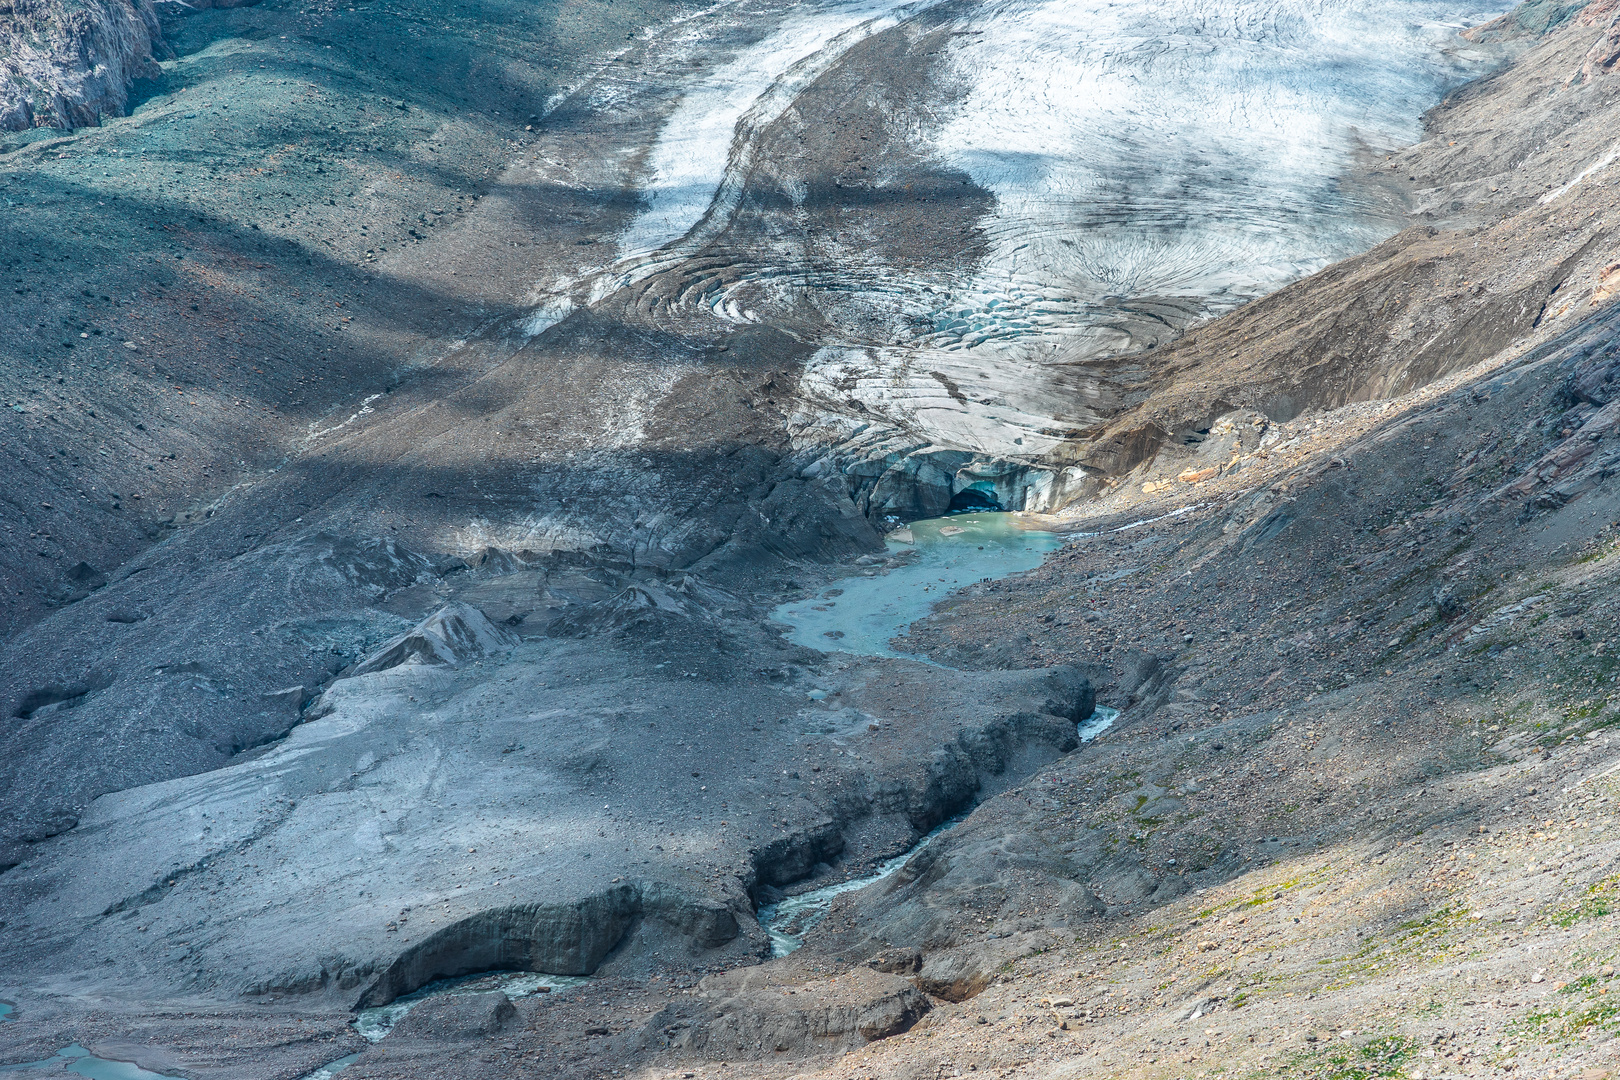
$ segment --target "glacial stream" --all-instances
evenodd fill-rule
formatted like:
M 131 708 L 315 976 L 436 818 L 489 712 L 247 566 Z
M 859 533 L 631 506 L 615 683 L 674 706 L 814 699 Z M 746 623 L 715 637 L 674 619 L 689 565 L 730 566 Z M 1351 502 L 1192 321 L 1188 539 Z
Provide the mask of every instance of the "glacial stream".
M 363 1010 L 357 1016 L 353 1026 L 359 1034 L 373 1043 L 381 1041 L 409 1011 L 426 998 L 440 996 L 458 996 L 502 991 L 510 998 L 516 999 L 539 993 L 563 992 L 586 983 L 589 979 L 579 976 L 562 976 L 533 972 L 511 971 L 496 971 L 434 981 L 385 1005 Z
M 793 628 L 788 638 L 812 649 L 901 658 L 888 643 L 952 590 L 974 582 L 997 579 L 1036 567 L 1064 541 L 1058 534 L 1033 528 L 1022 514 L 986 512 L 918 521 L 888 536 L 886 543 L 892 555 L 909 555 L 907 563 L 869 576 L 857 574 L 818 591 L 815 597 L 782 604 L 775 611 L 774 619 Z M 835 897 L 873 885 L 897 872 L 912 856 L 963 819 L 956 816 L 930 831 L 908 850 L 884 862 L 871 874 L 789 897 L 757 908 L 757 918 L 770 936 L 773 956 L 786 956 L 802 945 L 805 934 L 824 917 Z M 1077 728 L 1080 741 L 1089 742 L 1113 724 L 1119 711 L 1099 705 Z
M 789 897 L 776 903 L 760 906 L 755 915 L 770 937 L 773 957 L 787 956 L 801 946 L 806 933 L 824 917 L 837 896 L 862 889 L 885 879 L 895 873 L 936 837 L 954 827 L 963 819 L 964 815 L 947 820 L 925 835 L 910 849 L 884 862 L 872 874 Z M 1077 726 L 1081 742 L 1089 742 L 1111 726 L 1119 714 L 1118 710 L 1098 705 L 1091 716 Z
M 959 816 L 942 823 L 924 836 L 910 849 L 884 862 L 872 874 L 786 898 L 776 903 L 760 906 L 755 915 L 770 936 L 772 957 L 785 956 L 800 948 L 804 935 L 824 917 L 834 897 L 867 887 L 889 877 L 940 834 L 956 826 L 963 818 Z

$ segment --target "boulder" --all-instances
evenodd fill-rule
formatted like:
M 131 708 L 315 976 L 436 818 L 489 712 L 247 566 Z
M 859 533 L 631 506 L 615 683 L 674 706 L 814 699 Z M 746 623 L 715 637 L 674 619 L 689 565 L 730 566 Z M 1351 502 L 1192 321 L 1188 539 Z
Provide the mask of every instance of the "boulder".
M 504 992 L 496 991 L 476 994 L 448 994 L 430 997 L 418 1004 L 397 1023 L 388 1036 L 389 1043 L 408 1041 L 462 1041 L 487 1038 L 500 1033 L 517 1021 L 517 1010 Z
M 381 671 L 407 664 L 458 666 L 470 660 L 512 648 L 519 639 L 508 630 L 493 623 L 479 610 L 463 603 L 454 602 L 444 606 L 415 627 L 385 643 L 354 667 L 352 674 L 358 675 Z
M 877 971 L 886 973 L 906 975 L 913 974 L 920 970 L 923 964 L 923 955 L 920 949 L 914 948 L 891 948 L 879 953 L 868 960 L 868 966 Z
M 638 585 L 625 589 L 606 600 L 555 619 L 547 626 L 547 633 L 554 637 L 584 637 L 599 633 L 615 632 L 659 636 L 674 626 L 702 613 L 680 599 L 659 587 Z

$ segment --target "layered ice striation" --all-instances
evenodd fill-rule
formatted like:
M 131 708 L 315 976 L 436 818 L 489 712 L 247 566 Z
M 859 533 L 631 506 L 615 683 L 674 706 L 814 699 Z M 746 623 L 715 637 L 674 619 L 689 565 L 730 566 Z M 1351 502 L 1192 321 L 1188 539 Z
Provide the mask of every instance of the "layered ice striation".
M 1077 364 L 1164 343 L 1194 321 L 1221 313 L 1377 243 L 1400 228 L 1399 211 L 1364 186 L 1345 183 L 1358 158 L 1419 140 L 1422 114 L 1477 64 L 1456 32 L 1495 14 L 1430 0 L 1115 3 L 1108 0 L 1009 0 L 979 6 L 964 17 L 943 62 L 965 93 L 931 135 L 932 154 L 996 195 L 994 210 L 981 222 L 989 247 L 976 272 L 927 315 L 928 330 L 903 343 L 827 343 L 807 372 L 806 389 L 824 404 L 853 399 L 916 439 L 998 457 L 1037 461 L 1078 430 L 1105 420 L 1113 403 Z
M 725 227 L 746 183 L 755 135 L 792 105 L 800 91 L 835 64 L 855 44 L 940 1 L 927 0 L 824 0 L 792 6 L 773 31 L 736 50 L 729 59 L 687 90 L 650 151 L 642 193 L 644 208 L 618 240 L 623 259 L 604 285 L 613 289 L 636 281 L 695 251 Z

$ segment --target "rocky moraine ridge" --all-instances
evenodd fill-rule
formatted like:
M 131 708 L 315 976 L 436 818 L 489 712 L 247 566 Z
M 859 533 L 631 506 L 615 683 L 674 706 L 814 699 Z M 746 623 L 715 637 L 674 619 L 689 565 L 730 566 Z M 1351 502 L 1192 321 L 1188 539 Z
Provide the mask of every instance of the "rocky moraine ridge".
M 1608 1076 L 1620 1066 L 1616 837 L 1620 357 L 1620 8 L 1551 0 L 1464 14 L 1442 4 L 1054 3 L 424 3 L 152 5 L 17 3 L 0 15 L 0 439 L 11 467 L 0 525 L 0 1077 L 66 1071 L 157 1077 L 1232 1077 Z

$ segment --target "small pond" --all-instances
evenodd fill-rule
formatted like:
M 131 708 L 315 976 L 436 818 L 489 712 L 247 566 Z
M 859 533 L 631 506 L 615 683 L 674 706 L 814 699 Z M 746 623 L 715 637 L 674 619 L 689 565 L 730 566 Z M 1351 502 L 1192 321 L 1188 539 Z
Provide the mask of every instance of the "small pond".
M 996 579 L 1038 567 L 1048 553 L 1062 546 L 1063 536 L 1034 527 L 1034 519 L 1018 513 L 984 512 L 918 521 L 886 538 L 889 555 L 907 555 L 907 563 L 869 577 L 857 574 L 818 590 L 815 596 L 782 604 L 773 613 L 776 620 L 793 628 L 788 637 L 795 643 L 820 650 L 893 657 L 902 656 L 889 646 L 890 639 L 927 613 L 934 604 L 955 589 L 987 579 Z
M 94 1056 L 84 1047 L 74 1042 L 50 1058 L 26 1063 L 0 1066 L 4 1070 L 37 1070 L 50 1074 L 73 1074 L 97 1080 L 179 1080 L 168 1075 L 149 1071 L 127 1062 L 111 1061 Z

